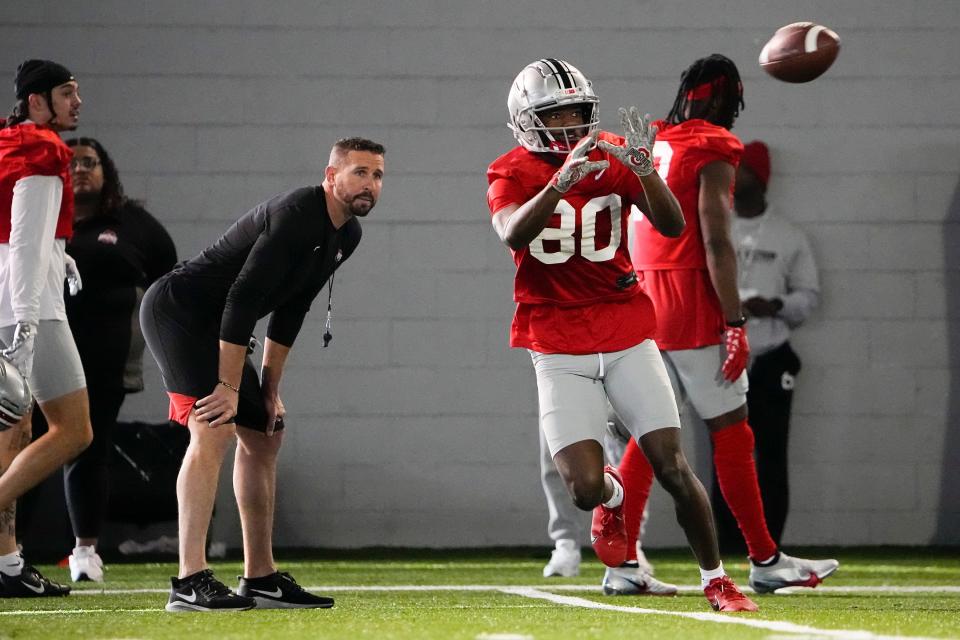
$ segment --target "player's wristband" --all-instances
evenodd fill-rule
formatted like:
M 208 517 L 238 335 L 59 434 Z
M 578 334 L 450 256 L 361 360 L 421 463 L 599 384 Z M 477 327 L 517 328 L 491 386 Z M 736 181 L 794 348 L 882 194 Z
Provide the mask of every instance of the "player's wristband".
M 218 380 L 218 385 L 222 385 L 235 392 L 239 393 L 239 388 L 232 385 L 222 380 Z
M 738 328 L 742 327 L 746 324 L 747 320 L 745 316 L 741 315 L 739 319 L 732 321 L 726 321 L 726 326 L 730 328 Z

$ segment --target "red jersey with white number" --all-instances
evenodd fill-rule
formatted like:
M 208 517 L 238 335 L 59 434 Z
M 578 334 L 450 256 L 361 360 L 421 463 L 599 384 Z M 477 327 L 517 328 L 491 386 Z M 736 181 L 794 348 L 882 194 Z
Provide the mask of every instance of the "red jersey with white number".
M 631 206 L 643 196 L 642 186 L 636 176 L 616 159 L 598 148 L 589 153 L 590 161 L 609 160 L 609 168 L 588 175 L 563 195 L 547 225 L 529 245 L 512 252 L 517 269 L 514 284 L 514 296 L 517 306 L 511 333 L 511 346 L 527 348 L 541 352 L 579 354 L 617 351 L 631 347 L 652 336 L 656 323 L 652 305 L 637 285 L 626 244 L 628 219 Z M 561 158 L 516 147 L 493 162 L 488 169 L 488 203 L 491 215 L 510 205 L 523 205 L 541 191 L 560 167 Z M 623 138 L 601 131 L 599 138 L 618 145 L 623 145 Z
M 725 326 L 722 310 L 708 273 L 699 212 L 700 173 L 706 165 L 717 161 L 726 162 L 737 168 L 743 149 L 741 141 L 727 129 L 700 119 L 691 119 L 675 126 L 659 120 L 652 124 L 659 128 L 653 154 L 656 169 L 680 203 L 686 226 L 680 238 L 665 238 L 655 230 L 646 218 L 636 217 L 632 222 L 633 239 L 631 249 L 634 267 L 643 274 L 642 286 L 653 302 L 660 322 L 656 340 L 661 349 L 670 350 L 695 348 L 719 343 Z
M 63 183 L 63 191 L 55 234 L 56 238 L 70 238 L 72 234 L 73 208 L 73 192 L 69 169 L 73 153 L 53 129 L 28 122 L 0 129 L 0 242 L 9 243 L 11 229 L 13 190 L 16 183 L 21 179 L 32 176 L 59 176 Z

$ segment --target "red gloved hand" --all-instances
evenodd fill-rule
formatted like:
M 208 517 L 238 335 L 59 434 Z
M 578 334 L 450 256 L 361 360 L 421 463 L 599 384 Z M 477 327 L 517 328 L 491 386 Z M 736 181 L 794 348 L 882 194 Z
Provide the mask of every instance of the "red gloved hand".
M 745 327 L 728 327 L 725 332 L 725 345 L 727 356 L 722 366 L 721 371 L 724 379 L 730 382 L 736 381 L 745 369 L 750 355 L 750 350 Z

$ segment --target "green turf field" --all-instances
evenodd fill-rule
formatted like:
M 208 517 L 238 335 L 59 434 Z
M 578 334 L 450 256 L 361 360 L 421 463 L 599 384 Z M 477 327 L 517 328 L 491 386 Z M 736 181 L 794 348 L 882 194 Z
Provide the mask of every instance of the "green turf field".
M 579 579 L 543 579 L 540 572 L 548 554 L 536 551 L 446 552 L 353 551 L 303 554 L 281 558 L 281 569 L 290 571 L 302 584 L 337 598 L 331 610 L 259 611 L 225 614 L 169 614 L 163 611 L 173 563 L 108 563 L 106 590 L 82 584 L 68 599 L 0 600 L 0 638 L 291 638 L 425 638 L 498 640 L 585 638 L 776 638 L 960 637 L 960 551 L 882 550 L 830 550 L 842 562 L 838 573 L 817 590 L 755 597 L 762 610 L 754 614 L 714 614 L 698 589 L 698 573 L 686 552 L 651 552 L 659 578 L 692 588 L 672 598 L 605 597 L 598 591 L 603 568 L 595 561 L 585 562 Z M 233 587 L 241 566 L 237 561 L 214 564 L 218 576 Z M 746 562 L 729 557 L 725 564 L 735 581 L 746 586 Z M 67 581 L 66 570 L 40 566 L 51 578 Z M 823 555 L 823 549 L 804 553 Z

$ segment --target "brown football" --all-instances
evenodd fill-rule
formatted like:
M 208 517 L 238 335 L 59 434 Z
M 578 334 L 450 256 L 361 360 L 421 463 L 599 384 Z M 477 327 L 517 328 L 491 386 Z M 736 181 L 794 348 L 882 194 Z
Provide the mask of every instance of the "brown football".
M 837 57 L 840 47 L 840 40 L 837 34 L 829 28 L 810 22 L 798 22 L 779 28 L 763 48 L 759 57 L 759 63 L 762 69 L 774 78 L 791 83 L 801 83 L 808 82 L 820 76 L 830 67 Z

